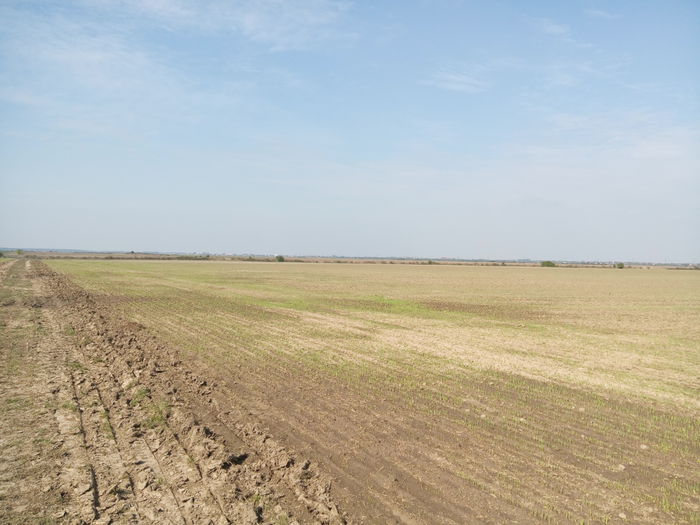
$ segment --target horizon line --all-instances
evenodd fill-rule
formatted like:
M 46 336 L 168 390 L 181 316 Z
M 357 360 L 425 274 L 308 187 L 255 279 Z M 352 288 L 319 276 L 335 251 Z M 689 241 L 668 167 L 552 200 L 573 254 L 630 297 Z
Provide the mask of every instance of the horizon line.
M 102 250 L 67 248 L 35 248 L 13 247 L 0 247 L 0 252 L 24 251 L 31 252 L 100 254 L 126 254 L 199 256 L 244 257 L 275 257 L 279 255 L 286 257 L 326 259 L 394 260 L 439 261 L 471 262 L 536 263 L 548 261 L 566 264 L 612 264 L 621 262 L 628 264 L 661 266 L 659 265 L 680 266 L 697 266 L 700 262 L 682 261 L 650 261 L 611 259 L 606 260 L 598 259 L 532 258 L 527 257 L 519 258 L 458 257 L 442 256 L 434 257 L 412 256 L 396 256 L 336 255 L 267 253 L 236 253 L 201 251 L 117 250 Z

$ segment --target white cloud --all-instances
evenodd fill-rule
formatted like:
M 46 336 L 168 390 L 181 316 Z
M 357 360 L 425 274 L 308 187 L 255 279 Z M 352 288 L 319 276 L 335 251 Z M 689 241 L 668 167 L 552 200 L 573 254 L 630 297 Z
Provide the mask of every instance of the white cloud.
M 566 43 L 584 49 L 589 49 L 595 47 L 591 44 L 574 38 L 571 28 L 569 26 L 547 18 L 530 18 L 530 23 L 539 31 L 557 38 Z
M 47 15 L 5 11 L 14 29 L 5 32 L 2 39 L 3 69 L 7 77 L 14 79 L 11 86 L 6 82 L 0 93 L 3 102 L 23 108 L 23 127 L 39 137 L 44 136 L 94 138 L 102 135 L 115 139 L 132 139 L 135 135 L 148 134 L 149 123 L 188 118 L 187 103 L 196 93 L 183 77 L 153 56 L 131 43 L 127 36 L 100 23 L 78 22 L 58 14 Z
M 116 4 L 111 0 L 92 0 L 89 12 L 79 9 L 27 10 L 20 7 L 0 6 L 0 16 L 6 23 L 0 30 L 0 60 L 6 81 L 0 83 L 0 101 L 23 108 L 26 123 L 32 122 L 35 134 L 68 132 L 74 136 L 106 136 L 132 139 L 134 134 L 147 135 L 168 123 L 187 127 L 215 108 L 218 115 L 256 106 L 255 79 L 273 76 L 276 82 L 288 84 L 294 80 L 284 77 L 284 72 L 250 71 L 229 61 L 222 65 L 217 62 L 208 65 L 217 72 L 216 82 L 205 82 L 189 73 L 175 54 L 145 44 L 138 39 L 136 22 L 130 18 L 95 16 L 94 7 L 100 6 L 113 9 Z M 171 21 L 190 11 L 176 3 L 155 0 L 138 5 L 150 13 Z M 128 2 L 118 2 L 120 10 Z
M 599 9 L 585 9 L 584 14 L 590 17 L 595 18 L 608 19 L 612 19 L 619 18 L 619 16 L 603 10 Z
M 342 38 L 348 36 L 336 27 L 343 14 L 348 11 L 351 5 L 348 1 L 334 0 L 242 0 L 235 2 L 220 0 L 82 0 L 91 6 L 137 17 L 149 17 L 150 21 L 170 29 L 193 28 L 204 31 L 229 31 L 239 34 L 252 41 L 269 46 L 271 50 L 279 51 L 306 48 L 318 42 L 333 38 Z
M 570 33 L 570 29 L 568 25 L 558 23 L 550 19 L 543 18 L 536 20 L 536 24 L 540 30 L 548 34 L 555 35 L 565 35 Z
M 36 107 L 46 106 L 48 103 L 47 99 L 36 94 L 24 91 L 16 88 L 11 88 L 6 86 L 4 87 L 0 87 L 0 100 L 11 104 Z
M 448 71 L 439 71 L 422 83 L 425 85 L 433 86 L 441 89 L 473 94 L 485 91 L 490 86 L 487 82 L 479 78 L 473 74 L 460 72 Z
M 240 30 L 244 35 L 252 40 L 269 44 L 275 49 L 281 49 L 303 47 L 311 42 L 325 39 L 330 37 L 334 34 L 329 28 L 347 8 L 348 4 L 330 0 L 310 0 L 291 2 L 272 0 L 258 0 L 244 3 L 238 8 L 230 9 L 229 14 L 229 19 L 232 25 Z
M 558 141 L 577 145 L 567 147 L 565 153 L 560 157 L 573 156 L 608 159 L 613 156 L 620 160 L 626 159 L 631 163 L 638 161 L 658 161 L 662 164 L 653 167 L 649 165 L 644 168 L 658 173 L 675 170 L 686 175 L 700 171 L 700 154 L 697 153 L 700 142 L 700 128 L 687 126 L 676 123 L 668 115 L 643 111 L 619 111 L 610 113 L 587 114 L 565 113 L 551 113 L 546 118 L 552 125 L 553 136 L 548 142 L 553 145 L 553 151 L 561 150 L 555 146 Z M 667 163 L 668 170 L 661 169 L 663 163 Z M 572 155 L 572 149 L 578 151 L 579 155 Z
M 114 8 L 122 10 L 133 11 L 163 19 L 170 20 L 184 20 L 188 18 L 192 18 L 195 14 L 186 1 L 174 0 L 82 0 L 82 3 L 88 7 L 110 8 Z

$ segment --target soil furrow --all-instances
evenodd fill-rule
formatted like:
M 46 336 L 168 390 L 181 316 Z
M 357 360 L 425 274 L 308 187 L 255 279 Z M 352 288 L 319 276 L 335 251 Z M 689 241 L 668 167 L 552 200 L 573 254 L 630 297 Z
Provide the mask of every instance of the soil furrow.
M 204 521 L 246 523 L 302 522 L 341 523 L 345 521 L 329 498 L 330 483 L 304 461 L 273 442 L 253 425 L 236 421 L 224 422 L 207 411 L 192 417 L 191 406 L 201 404 L 197 399 L 210 399 L 211 387 L 196 374 L 190 373 L 174 355 L 139 327 L 112 318 L 112 314 L 101 312 L 88 296 L 41 268 L 42 282 L 48 292 L 58 298 L 64 323 L 68 323 L 75 332 L 82 360 L 91 384 L 101 387 L 78 393 L 87 400 L 91 394 L 97 398 L 92 404 L 101 406 L 103 423 L 113 436 L 114 458 L 119 457 L 122 464 L 128 464 L 125 443 L 132 452 L 136 451 L 135 464 L 146 454 L 163 480 L 155 479 L 168 488 L 182 518 L 175 522 L 200 523 Z M 131 500 L 138 501 L 139 513 L 149 517 L 148 500 L 143 494 L 150 482 L 138 471 L 125 467 L 121 473 Z M 251 451 L 230 450 L 227 441 L 197 420 L 211 418 L 211 427 L 222 427 Z M 87 441 L 98 440 L 96 426 L 86 422 Z M 98 409 L 85 412 L 93 423 L 97 421 Z M 101 468 L 96 468 L 97 484 L 101 478 Z M 101 506 L 106 495 L 98 489 Z
M 99 489 L 94 467 L 92 461 L 92 455 L 89 451 L 88 438 L 85 426 L 84 413 L 84 408 L 81 402 L 81 396 L 79 395 L 74 373 L 70 371 L 69 375 L 72 394 L 72 399 L 78 415 L 78 425 L 79 431 L 82 441 L 82 446 L 90 457 L 86 466 L 89 473 L 91 497 L 92 501 L 92 510 L 95 518 L 99 518 L 100 514 Z
M 524 402 L 520 413 L 528 416 L 529 426 L 541 421 L 539 433 L 546 437 L 546 448 L 540 449 L 538 441 L 525 434 L 524 439 L 513 440 L 512 435 L 522 427 L 499 422 L 499 415 L 494 419 L 493 408 L 475 404 L 474 408 L 486 413 L 488 423 L 480 423 L 478 414 L 471 418 L 483 428 L 469 427 L 471 453 L 479 456 L 482 462 L 476 471 L 469 462 L 463 463 L 457 456 L 438 464 L 426 451 L 440 446 L 439 435 L 427 429 L 423 434 L 431 443 L 402 442 L 400 438 L 394 440 L 396 457 L 393 465 L 384 465 L 370 445 L 361 449 L 354 445 L 350 446 L 356 457 L 372 457 L 371 464 L 378 469 L 392 471 L 406 483 L 412 478 L 422 483 L 415 471 L 425 478 L 434 480 L 431 488 L 442 497 L 450 488 L 457 493 L 467 481 L 474 484 L 479 492 L 498 495 L 501 501 L 538 515 L 542 510 L 531 510 L 533 501 L 544 502 L 547 491 L 541 483 L 525 484 L 514 478 L 507 483 L 508 494 L 493 485 L 493 480 L 504 467 L 527 473 L 534 463 L 551 466 L 553 457 L 557 457 L 553 473 L 560 482 L 559 489 L 569 493 L 571 504 L 559 504 L 557 511 L 565 516 L 584 515 L 588 512 L 575 503 L 583 485 L 609 499 L 601 489 L 605 478 L 596 473 L 616 468 L 619 462 L 605 457 L 607 451 L 614 450 L 609 446 L 586 454 L 592 444 L 592 428 L 579 416 L 581 422 L 561 427 L 562 417 L 556 422 L 565 434 L 548 429 L 554 422 L 550 419 L 532 417 Z M 256 392 L 244 393 L 244 385 L 233 385 L 248 405 L 259 407 L 256 412 L 278 422 L 277 429 L 287 424 L 297 444 L 311 444 L 316 452 L 331 458 L 338 455 L 323 448 L 322 441 L 338 441 L 336 424 L 327 427 L 331 414 L 343 413 L 349 427 L 353 428 L 353 413 L 348 409 L 358 401 L 351 396 L 335 397 L 319 395 L 319 390 L 334 390 L 327 380 L 323 387 L 304 370 L 296 366 L 294 362 L 270 347 L 267 354 L 271 364 L 260 370 L 248 368 L 236 374 L 245 376 L 244 384 L 268 384 L 264 399 Z M 384 429 L 391 428 L 394 435 L 414 435 L 417 421 L 429 422 L 432 416 L 414 412 L 409 424 L 402 425 L 395 421 L 368 425 L 364 442 L 373 444 L 382 441 Z M 436 405 L 453 411 L 457 419 L 443 418 L 441 433 L 460 436 L 467 428 L 460 424 L 465 412 L 456 412 L 448 402 Z M 196 327 L 200 331 L 206 331 L 208 340 L 220 340 L 223 346 L 226 340 L 224 325 L 212 321 Z M 192 322 L 182 313 L 169 320 L 163 319 L 175 333 L 182 334 Z M 275 391 L 276 385 L 286 385 L 291 381 L 298 388 L 294 394 Z M 346 463 L 331 468 L 347 479 L 353 475 Z M 427 392 L 438 392 L 440 384 L 430 377 Z M 268 399 L 288 399 L 280 411 Z M 354 423 L 355 427 L 365 424 L 369 414 L 364 412 Z M 399 369 L 395 366 L 377 365 L 379 369 L 386 368 L 388 376 Z M 372 471 L 357 473 L 357 480 L 365 480 L 372 475 Z M 315 400 L 305 399 L 303 389 L 315 392 Z M 482 385 L 473 384 L 471 393 L 482 391 Z M 428 492 L 424 489 L 417 494 L 424 501 Z M 382 501 L 381 492 L 375 489 L 372 494 Z M 313 415 L 306 409 L 312 402 L 314 407 Z M 494 432 L 494 426 L 502 428 L 508 432 Z M 357 460 L 354 465 L 364 465 L 367 461 Z M 389 509 L 390 503 L 385 500 L 381 505 Z M 633 456 L 632 444 L 625 445 Z M 619 454 L 625 449 L 616 448 L 614 453 Z M 601 420 L 603 416 L 597 416 L 591 423 Z M 494 381 L 489 381 L 489 388 L 494 389 Z M 585 431 L 587 439 L 579 439 Z M 266 344 L 260 344 L 257 348 L 264 349 Z M 314 421 L 304 421 L 312 415 Z M 305 432 L 309 428 L 315 428 L 314 432 Z M 562 408 L 553 404 L 552 410 Z M 324 464 L 330 468 L 331 459 Z M 579 445 L 571 448 L 571 441 Z M 284 333 L 278 329 L 280 339 Z M 612 436 L 607 432 L 608 443 Z

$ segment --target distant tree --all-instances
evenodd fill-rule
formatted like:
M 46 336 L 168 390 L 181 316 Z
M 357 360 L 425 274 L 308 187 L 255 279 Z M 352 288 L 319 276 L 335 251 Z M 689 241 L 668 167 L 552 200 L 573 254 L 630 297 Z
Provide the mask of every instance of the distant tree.
M 550 261 L 546 260 L 548 261 L 542 261 L 541 264 L 542 267 L 556 267 L 556 265 L 554 262 Z
M 279 262 L 284 262 L 285 260 L 285 258 L 281 255 L 277 255 L 275 258 L 276 261 Z
M 25 252 L 21 249 L 17 249 L 16 252 L 17 255 L 21 255 Z
M 625 265 L 623 264 L 625 263 L 619 262 L 615 264 L 615 267 L 619 269 L 624 269 Z
M 0 258 L 4 257 L 4 253 L 2 252 L 0 252 Z

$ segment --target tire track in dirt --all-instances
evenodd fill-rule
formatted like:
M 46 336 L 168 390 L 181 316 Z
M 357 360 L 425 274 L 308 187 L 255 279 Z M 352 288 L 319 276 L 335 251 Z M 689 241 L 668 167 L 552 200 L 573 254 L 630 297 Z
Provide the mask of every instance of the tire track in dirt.
M 43 297 L 46 305 L 42 310 L 45 331 L 39 345 L 62 350 L 62 359 L 55 373 L 60 379 L 60 386 L 54 390 L 58 407 L 54 415 L 60 432 L 64 440 L 65 455 L 71 459 L 67 469 L 61 474 L 63 489 L 67 499 L 73 499 L 79 508 L 79 519 L 86 522 L 110 522 L 116 519 L 122 522 L 139 523 L 144 521 L 138 511 L 138 505 L 128 483 L 129 474 L 120 452 L 110 438 L 109 427 L 105 409 L 88 377 L 88 371 L 81 361 L 81 357 L 74 346 L 68 341 L 63 328 L 56 320 L 55 307 L 45 295 L 38 281 L 33 279 L 34 294 L 38 297 Z M 66 515 L 69 519 L 78 518 L 67 511 Z
M 52 312 L 52 331 L 57 332 L 68 323 L 75 334 L 76 361 L 71 372 L 75 387 L 75 403 L 82 420 L 87 452 L 95 474 L 93 484 L 95 506 L 101 517 L 118 516 L 123 520 L 195 523 L 340 523 L 346 522 L 330 497 L 330 482 L 315 467 L 279 445 L 241 413 L 218 414 L 211 398 L 212 388 L 205 379 L 186 369 L 176 357 L 138 326 L 109 318 L 100 311 L 88 295 L 47 270 L 40 264 L 35 264 L 35 275 L 45 293 L 59 299 L 60 308 Z
M 71 519 L 87 522 L 95 518 L 90 470 L 70 392 L 70 382 L 65 368 L 66 348 L 56 342 L 54 335 L 47 330 L 44 313 L 47 304 L 27 277 L 28 261 L 17 259 L 2 268 L 2 292 L 4 297 L 2 315 L 2 380 L 0 384 L 0 397 L 3 407 L 20 401 L 21 413 L 15 417 L 12 410 L 4 411 L 0 434 L 3 444 L 8 437 L 15 444 L 10 449 L 2 447 L 3 464 L 9 471 L 0 488 L 0 519 L 15 523 L 28 523 L 61 521 Z

